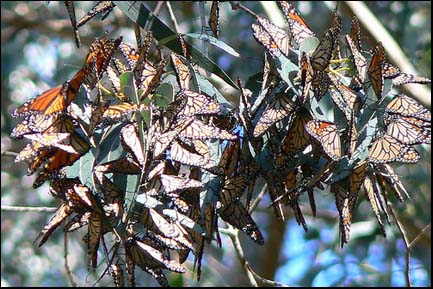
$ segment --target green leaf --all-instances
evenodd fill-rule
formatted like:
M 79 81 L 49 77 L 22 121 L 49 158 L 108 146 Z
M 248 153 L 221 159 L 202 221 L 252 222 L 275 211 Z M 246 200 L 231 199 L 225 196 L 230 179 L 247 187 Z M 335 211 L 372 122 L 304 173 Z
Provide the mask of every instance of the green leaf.
M 289 86 L 290 87 L 294 87 L 294 83 L 293 85 L 291 78 L 290 80 L 289 74 L 292 72 L 297 72 L 299 69 L 298 65 L 295 64 L 282 54 L 277 58 L 275 59 L 276 67 L 281 77 Z
M 162 108 L 165 108 L 173 101 L 174 97 L 174 90 L 172 85 L 168 83 L 162 83 L 157 89 L 154 95 L 154 98 L 157 105 Z
M 206 34 L 200 33 L 188 33 L 184 36 L 188 36 L 199 40 L 208 42 L 213 45 L 236 57 L 240 57 L 240 54 L 233 48 L 224 42 L 212 36 Z
M 145 29 L 146 22 L 152 17 L 152 24 L 150 29 L 155 37 L 159 42 L 160 45 L 164 45 L 178 54 L 182 54 L 181 48 L 177 40 L 176 33 L 158 18 L 153 16 L 150 10 L 143 4 L 136 1 L 114 1 L 119 8 L 127 16 L 134 22 L 142 28 Z M 190 53 L 193 59 L 202 67 L 206 70 L 217 75 L 225 81 L 229 85 L 237 89 L 237 85 L 231 79 L 224 71 L 198 49 L 194 46 L 188 43 L 190 49 Z
M 304 40 L 301 44 L 299 50 L 299 54 L 300 58 L 302 56 L 302 52 L 306 52 L 308 54 L 312 53 L 317 47 L 320 43 L 320 40 L 315 37 L 308 37 L 304 39 Z
M 103 136 L 101 136 L 100 140 L 96 140 L 96 143 L 98 143 L 99 151 L 96 152 L 95 155 L 97 162 L 97 164 L 115 160 L 125 155 L 123 148 L 120 143 L 120 131 L 122 127 L 121 124 L 117 124 L 110 127 Z
M 95 186 L 93 180 L 93 166 L 95 158 L 95 148 L 93 148 L 83 156 L 71 166 L 66 168 L 65 170 L 67 177 L 72 178 L 79 177 L 81 183 L 89 187 L 90 189 L 95 190 Z
M 136 98 L 136 92 L 133 72 L 129 71 L 126 71 L 120 75 L 120 87 L 121 91 L 125 96 L 129 96 L 134 102 L 138 99 L 133 97 L 135 96 Z M 139 103 L 137 102 L 136 102 L 134 103 Z

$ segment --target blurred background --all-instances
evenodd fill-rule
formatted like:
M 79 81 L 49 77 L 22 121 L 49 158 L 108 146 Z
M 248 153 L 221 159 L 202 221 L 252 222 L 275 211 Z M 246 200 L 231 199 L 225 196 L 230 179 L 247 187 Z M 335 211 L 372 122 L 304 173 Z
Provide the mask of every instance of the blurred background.
M 10 113 L 19 105 L 47 89 L 68 80 L 82 65 L 90 44 L 95 37 L 101 37 L 106 29 L 112 38 L 122 35 L 127 42 L 135 43 L 132 25 L 125 15 L 116 7 L 103 22 L 98 16 L 79 29 L 82 45 L 79 50 L 75 45 L 72 28 L 63 2 L 28 1 L 1 1 L 1 206 L 57 207 L 58 203 L 49 195 L 47 183 L 36 190 L 31 187 L 35 176 L 26 176 L 27 164 L 14 162 L 13 152 L 19 152 L 27 142 L 10 139 L 9 134 L 19 120 L 10 118 Z M 338 216 L 333 195 L 326 191 L 316 191 L 317 215 L 312 217 L 306 197 L 301 200 L 309 229 L 307 234 L 296 223 L 289 208 L 286 213 L 287 219 L 285 223 L 275 221 L 272 210 L 266 208 L 270 201 L 265 198 L 253 215 L 265 238 L 265 246 L 258 246 L 241 232 L 241 241 L 247 260 L 255 272 L 263 277 L 292 286 L 405 286 L 406 249 L 401 234 L 395 225 L 387 226 L 387 238 L 381 236 L 373 211 L 362 193 L 353 218 L 351 240 L 342 250 L 339 245 Z M 62 233 L 59 229 L 41 249 L 32 243 L 53 213 L 43 212 L 19 212 L 1 210 L 1 286 L 70 286 L 64 266 L 64 245 Z M 398 43 L 420 75 L 431 78 L 431 1 L 368 1 L 366 5 Z M 238 77 L 244 82 L 262 69 L 263 48 L 253 39 L 250 26 L 254 20 L 242 10 L 234 10 L 229 2 L 221 2 L 220 7 L 220 39 L 235 49 L 241 56 L 237 58 L 211 46 L 209 56 L 234 80 Z M 394 166 L 411 197 L 403 203 L 390 196 L 397 215 L 410 242 L 431 222 L 431 146 L 416 146 L 422 157 L 417 165 Z M 201 281 L 196 283 L 193 272 L 193 259 L 189 258 L 186 264 L 188 271 L 184 274 L 168 274 L 171 286 L 248 286 L 249 284 L 229 238 L 222 233 L 222 248 L 206 246 L 203 260 Z M 412 249 L 410 261 L 410 277 L 413 286 L 431 286 L 431 231 L 428 227 Z M 69 265 L 79 286 L 93 285 L 99 276 L 87 272 L 85 246 L 81 239 L 86 232 L 79 231 L 68 235 Z M 204 3 L 170 2 L 182 33 L 202 32 L 200 13 L 208 17 L 211 1 Z M 335 8 L 336 2 L 294 2 L 296 7 L 319 37 L 329 25 L 331 20 L 330 10 Z M 280 12 L 274 6 L 260 2 L 241 2 L 250 9 L 276 22 Z M 344 2 L 340 2 L 339 14 L 343 17 L 345 34 L 349 31 L 352 12 Z M 78 19 L 95 5 L 95 1 L 75 1 L 75 10 Z M 137 270 L 136 285 L 149 286 L 157 284 L 150 278 Z M 173 27 L 167 8 L 163 5 L 159 16 L 168 26 Z M 373 47 L 376 42 L 363 28 L 365 48 Z M 98 285 L 111 285 L 111 278 L 105 276 Z M 157 3 L 146 3 L 153 10 Z

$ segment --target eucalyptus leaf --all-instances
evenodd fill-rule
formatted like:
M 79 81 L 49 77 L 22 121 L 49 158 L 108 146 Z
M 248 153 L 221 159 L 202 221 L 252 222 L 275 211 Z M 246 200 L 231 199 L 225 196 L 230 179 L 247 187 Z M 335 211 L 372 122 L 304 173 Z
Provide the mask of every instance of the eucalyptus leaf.
M 201 33 L 188 33 L 184 35 L 187 36 L 200 40 L 208 42 L 213 45 L 234 56 L 235 57 L 240 57 L 240 54 L 233 48 L 226 43 L 210 35 L 205 34 Z
M 145 29 L 146 22 L 152 17 L 152 25 L 150 29 L 155 37 L 159 42 L 160 45 L 164 45 L 173 51 L 179 54 L 182 54 L 181 48 L 177 40 L 176 33 L 173 31 L 157 17 L 155 17 L 152 13 L 142 2 L 136 1 L 113 1 L 125 15 L 142 28 Z M 223 70 L 194 46 L 188 43 L 190 49 L 190 53 L 195 62 L 206 70 L 217 75 L 225 81 L 229 85 L 237 89 L 237 86 Z

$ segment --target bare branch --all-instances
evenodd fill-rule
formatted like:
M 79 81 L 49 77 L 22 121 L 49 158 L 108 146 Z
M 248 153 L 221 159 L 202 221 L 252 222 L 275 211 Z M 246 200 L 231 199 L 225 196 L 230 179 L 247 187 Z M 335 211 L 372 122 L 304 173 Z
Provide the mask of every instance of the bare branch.
M 77 287 L 77 284 L 75 280 L 74 279 L 73 274 L 69 266 L 68 261 L 68 239 L 67 232 L 64 232 L 64 250 L 65 248 L 64 259 L 65 263 L 64 264 L 66 272 L 70 282 L 71 282 L 72 287 Z
M 57 209 L 58 208 L 46 207 L 28 207 L 16 206 L 2 205 L 1 207 L 1 211 L 18 212 L 42 212 L 51 213 L 56 211 Z
M 417 71 L 410 61 L 407 56 L 398 44 L 377 18 L 363 2 L 359 1 L 344 1 L 345 5 L 351 10 L 353 14 L 357 15 L 361 25 L 366 29 L 375 40 L 376 42 L 381 41 L 389 59 L 404 72 L 409 74 L 418 75 Z M 406 85 L 401 87 L 402 90 L 419 101 L 424 105 L 431 108 L 431 89 L 424 85 L 415 85 Z
M 411 250 L 408 239 L 406 233 L 397 216 L 397 215 L 394 210 L 391 203 L 388 203 L 388 207 L 390 208 L 391 213 L 396 221 L 396 224 L 403 238 L 405 246 L 406 246 L 406 254 L 405 259 L 406 263 L 405 270 L 405 275 L 406 283 L 407 287 L 412 287 L 412 285 L 410 279 L 410 254 Z

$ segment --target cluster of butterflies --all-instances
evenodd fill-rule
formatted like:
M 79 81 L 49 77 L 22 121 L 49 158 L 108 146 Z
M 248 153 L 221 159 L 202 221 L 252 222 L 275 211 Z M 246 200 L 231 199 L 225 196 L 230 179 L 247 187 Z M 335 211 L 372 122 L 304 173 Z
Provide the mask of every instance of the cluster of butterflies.
M 11 137 L 30 139 L 30 143 L 17 156 L 16 161 L 29 161 L 28 174 L 38 173 L 33 186 L 37 188 L 49 180 L 51 194 L 62 203 L 38 236 L 39 247 L 45 244 L 54 231 L 62 225 L 65 232 L 71 232 L 87 226 L 86 242 L 89 271 L 101 265 L 97 252 L 103 250 L 107 264 L 104 271 L 112 274 L 116 284 L 124 284 L 123 273 L 127 276 L 129 285 L 135 286 L 135 267 L 137 266 L 154 277 L 161 286 L 169 285 L 163 269 L 182 273 L 186 271 L 182 265 L 187 259 L 190 252 L 194 253 L 198 280 L 201 273 L 201 262 L 205 244 L 215 240 L 221 245 L 218 229 L 218 218 L 243 231 L 259 244 L 265 243 L 263 237 L 246 206 L 240 199 L 248 180 L 242 173 L 239 156 L 239 135 L 231 132 L 236 124 L 227 121 L 228 113 L 211 92 L 207 94 L 200 89 L 199 82 L 211 85 L 197 73 L 191 62 L 188 46 L 181 34 L 177 36 L 184 55 L 172 53 L 167 58 L 160 52 L 152 61 L 150 50 L 154 40 L 150 31 L 142 41 L 139 30 L 137 36 L 138 50 L 120 38 L 110 39 L 108 35 L 94 40 L 82 68 L 67 82 L 44 92 L 15 109 L 11 116 L 25 118 L 12 130 Z M 178 89 L 174 96 L 161 95 L 158 90 L 169 60 L 176 78 Z M 179 262 L 172 259 L 173 249 L 180 255 Z
M 403 73 L 395 66 L 387 62 L 385 52 L 380 42 L 370 51 L 364 50 L 361 45 L 360 27 L 356 17 L 352 19 L 350 33 L 344 36 L 347 46 L 340 45 L 340 36 L 343 27 L 342 21 L 336 13 L 332 12 L 332 23 L 320 41 L 292 4 L 286 1 L 278 1 L 279 5 L 288 23 L 289 30 L 280 28 L 267 19 L 257 16 L 257 22 L 252 24 L 253 36 L 266 49 L 262 85 L 256 97 L 245 97 L 243 114 L 250 120 L 250 139 L 261 139 L 256 151 L 269 156 L 274 161 L 266 166 L 270 173 L 266 179 L 277 216 L 282 217 L 281 204 L 290 205 L 297 221 L 307 231 L 307 226 L 299 205 L 299 197 L 307 191 L 313 215 L 316 211 L 313 188 L 324 189 L 325 183 L 335 195 L 340 220 L 341 246 L 349 241 L 352 216 L 362 186 L 384 234 L 382 214 L 389 220 L 386 184 L 402 202 L 402 194 L 408 195 L 397 175 L 389 164 L 393 162 L 415 163 L 421 158 L 412 144 L 431 144 L 431 113 L 417 101 L 403 94 L 393 95 L 390 91 L 391 87 L 408 83 L 431 84 L 431 79 Z M 334 106 L 334 122 L 329 121 L 330 116 L 321 111 L 323 106 Z
M 62 203 L 37 238 L 41 247 L 61 224 L 65 232 L 71 232 L 87 226 L 86 244 L 88 268 L 92 270 L 103 264 L 97 254 L 104 254 L 105 269 L 101 277 L 110 272 L 116 285 L 125 285 L 125 275 L 130 286 L 135 286 L 135 266 L 148 273 L 162 286 L 169 285 L 163 270 L 184 273 L 183 265 L 192 251 L 199 280 L 204 246 L 214 240 L 221 247 L 221 240 L 218 229 L 224 222 L 242 231 L 260 246 L 264 243 L 264 238 L 252 216 L 256 180 L 261 177 L 266 181 L 276 216 L 284 220 L 282 205 L 290 205 L 298 222 L 307 230 L 307 225 L 299 204 L 299 198 L 307 191 L 312 211 L 316 211 L 314 189 L 324 189 L 323 184 L 329 185 L 336 198 L 343 244 L 349 242 L 351 218 L 362 186 L 383 231 L 382 214 L 389 220 L 386 185 L 401 199 L 408 195 L 389 162 L 414 162 L 420 159 L 412 145 L 431 142 L 431 113 L 410 97 L 404 95 L 390 96 L 388 84 L 429 83 L 429 79 L 406 74 L 387 62 L 381 43 L 370 52 L 362 50 L 358 21 L 354 18 L 350 33 L 345 36 L 348 52 L 338 43 L 343 23 L 335 12 L 332 24 L 320 42 L 291 3 L 280 1 L 280 6 L 288 22 L 289 30 L 280 28 L 267 19 L 259 17 L 252 27 L 254 38 L 266 48 L 262 87 L 252 93 L 239 82 L 241 101 L 239 108 L 231 109 L 217 89 L 196 71 L 188 46 L 181 33 L 177 35 L 182 55 L 172 52 L 167 58 L 158 48 L 151 53 L 154 40 L 150 30 L 142 40 L 140 29 L 136 29 L 137 49 L 120 38 L 111 39 L 106 35 L 92 43 L 83 67 L 68 81 L 37 96 L 16 109 L 11 116 L 25 118 L 12 131 L 11 136 L 18 139 L 24 138 L 32 140 L 17 156 L 16 161 L 29 161 L 29 175 L 37 172 L 34 188 L 50 180 L 50 193 Z M 219 35 L 218 14 L 218 1 L 212 2 L 209 24 L 215 37 Z M 329 121 L 321 111 L 319 101 L 339 107 L 334 112 L 334 122 Z M 112 10 L 112 1 L 100 1 L 97 6 L 110 8 L 90 11 L 91 16 Z M 160 79 L 174 73 L 176 93 L 169 93 L 168 82 Z M 166 73 L 167 61 L 171 64 L 172 72 Z M 177 261 L 172 257 L 175 250 L 179 257 Z M 71 7 L 72 1 L 65 1 L 66 7 Z

